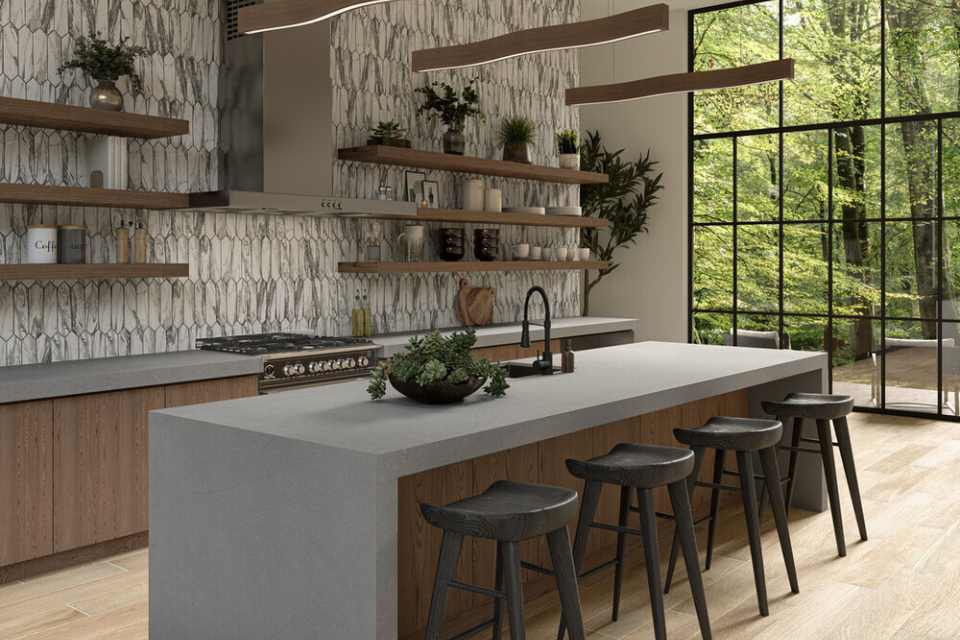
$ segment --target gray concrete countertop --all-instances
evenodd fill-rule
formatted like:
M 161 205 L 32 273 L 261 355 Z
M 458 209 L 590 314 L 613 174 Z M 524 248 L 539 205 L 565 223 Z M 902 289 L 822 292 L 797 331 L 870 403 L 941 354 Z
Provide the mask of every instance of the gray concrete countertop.
M 0 367 L 0 404 L 40 399 L 211 379 L 256 374 L 261 371 L 261 358 L 205 351 L 183 351 L 159 354 L 117 357 L 52 363 Z
M 555 318 L 552 322 L 552 339 L 630 330 L 636 331 L 636 320 L 624 318 L 590 317 Z M 476 327 L 477 347 L 484 347 L 519 343 L 521 332 L 521 323 Z M 390 356 L 401 350 L 412 336 L 423 335 L 429 331 L 412 332 L 377 336 L 373 340 L 384 347 L 384 356 Z M 543 339 L 543 329 L 538 326 L 531 326 L 531 339 L 536 340 Z M 441 329 L 442 334 L 447 334 L 464 329 Z
M 367 395 L 365 380 L 253 398 L 154 412 L 153 427 L 186 420 L 251 431 L 267 436 L 292 439 L 375 458 L 386 475 L 405 475 L 630 417 L 816 370 L 826 370 L 826 354 L 817 353 L 654 342 L 644 342 L 579 352 L 576 357 L 577 369 L 573 374 L 513 379 L 506 398 L 494 399 L 479 391 L 461 404 L 441 406 L 422 405 L 405 398 L 391 387 L 383 400 L 371 401 Z

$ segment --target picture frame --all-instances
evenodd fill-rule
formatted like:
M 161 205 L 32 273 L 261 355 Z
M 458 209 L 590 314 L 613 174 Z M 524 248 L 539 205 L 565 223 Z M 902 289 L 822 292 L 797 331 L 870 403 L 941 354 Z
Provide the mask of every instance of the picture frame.
M 434 209 L 439 208 L 439 184 L 437 181 L 427 180 L 421 181 L 422 191 L 422 201 L 426 201 L 428 208 Z
M 420 203 L 422 196 L 422 184 L 426 179 L 426 173 L 419 171 L 404 171 L 404 191 L 403 200 L 411 202 Z

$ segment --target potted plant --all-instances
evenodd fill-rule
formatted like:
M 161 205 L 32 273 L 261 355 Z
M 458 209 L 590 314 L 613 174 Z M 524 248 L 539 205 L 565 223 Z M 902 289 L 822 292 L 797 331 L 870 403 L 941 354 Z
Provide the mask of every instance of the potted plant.
M 480 79 L 475 77 L 459 92 L 447 83 L 435 82 L 414 90 L 425 97 L 425 101 L 418 109 L 418 113 L 425 113 L 432 118 L 438 117 L 447 128 L 443 138 L 443 152 L 463 156 L 465 149 L 465 139 L 463 131 L 467 117 L 476 117 L 482 121 L 484 117 L 479 107 L 479 95 L 474 86 Z M 440 87 L 440 94 L 435 88 Z
M 382 145 L 406 148 L 410 148 L 411 144 L 409 140 L 405 138 L 406 133 L 406 129 L 402 128 L 398 122 L 394 121 L 379 122 L 377 127 L 370 127 L 371 133 L 367 142 L 368 145 Z
M 578 170 L 580 167 L 580 159 L 578 147 L 578 139 L 577 132 L 573 130 L 567 129 L 560 131 L 557 135 L 557 143 L 559 155 L 559 167 L 564 168 Z
M 380 363 L 371 373 L 371 378 L 367 390 L 372 399 L 380 399 L 385 395 L 387 379 L 396 390 L 413 400 L 428 404 L 447 404 L 461 401 L 485 384 L 484 391 L 494 397 L 502 397 L 508 387 L 503 368 L 484 359 L 474 359 L 471 350 L 476 341 L 475 332 L 469 330 L 464 332 L 455 332 L 446 338 L 436 330 L 424 337 L 412 337 L 403 351 Z
M 100 37 L 100 33 L 96 32 L 87 37 L 82 36 L 77 40 L 74 57 L 59 67 L 60 73 L 68 69 L 79 69 L 98 82 L 91 92 L 90 106 L 96 109 L 119 111 L 123 111 L 123 97 L 116 85 L 116 81 L 123 76 L 129 76 L 134 91 L 140 91 L 141 81 L 134 67 L 134 59 L 147 53 L 143 47 L 128 44 L 129 38 L 125 37 L 118 44 L 112 45 Z
M 533 142 L 536 126 L 533 121 L 526 117 L 518 116 L 504 119 L 501 124 L 498 136 L 500 144 L 503 148 L 503 160 L 530 164 L 529 147 Z

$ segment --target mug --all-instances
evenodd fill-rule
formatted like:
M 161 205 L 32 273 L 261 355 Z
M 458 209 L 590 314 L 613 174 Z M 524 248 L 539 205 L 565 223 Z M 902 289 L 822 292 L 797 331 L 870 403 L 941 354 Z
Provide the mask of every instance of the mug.
M 474 252 L 477 259 L 483 261 L 492 261 L 496 260 L 499 253 L 499 230 L 490 228 L 474 229 Z
M 554 261 L 556 258 L 556 250 L 552 247 L 543 247 L 543 259 L 549 261 Z
M 465 239 L 464 229 L 460 228 L 440 228 L 439 256 L 442 260 L 449 261 L 459 261 L 464 257 Z
M 556 251 L 556 259 L 559 261 L 563 261 L 567 260 L 568 251 L 566 246 L 556 247 L 555 253 Z
M 584 261 L 589 261 L 591 258 L 591 251 L 589 247 L 583 247 L 579 249 L 579 260 Z
M 421 261 L 423 258 L 424 236 L 425 228 L 423 225 L 406 225 L 403 232 L 398 237 L 398 242 L 404 246 L 404 261 L 411 262 Z
M 579 261 L 579 253 L 577 245 L 571 245 L 567 247 L 567 254 L 568 258 L 572 261 Z
M 530 259 L 535 260 L 541 260 L 542 256 L 542 248 L 539 246 L 531 246 L 530 251 Z
M 513 254 L 515 258 L 520 259 L 525 259 L 529 258 L 531 246 L 527 243 L 522 243 L 514 245 L 513 250 Z

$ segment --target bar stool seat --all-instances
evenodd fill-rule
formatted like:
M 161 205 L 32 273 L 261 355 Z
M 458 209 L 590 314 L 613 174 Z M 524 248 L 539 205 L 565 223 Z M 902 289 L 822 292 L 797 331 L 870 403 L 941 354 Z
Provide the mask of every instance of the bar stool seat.
M 568 471 L 577 478 L 594 480 L 604 483 L 641 488 L 650 488 L 662 486 L 687 478 L 693 470 L 694 458 L 692 451 L 671 447 L 622 443 L 617 445 L 607 454 L 585 461 L 569 459 L 567 463 Z
M 759 450 L 778 445 L 782 435 L 782 422 L 775 420 L 753 419 L 734 417 L 713 417 L 704 426 L 694 429 L 677 429 L 673 431 L 678 441 L 692 447 L 702 447 L 716 449 L 745 450 Z
M 853 411 L 854 400 L 851 396 L 807 393 L 790 393 L 781 401 L 763 401 L 762 406 L 765 413 L 783 418 L 792 417 L 798 417 L 815 420 L 833 420 L 847 415 Z
M 519 541 L 542 535 L 561 528 L 576 516 L 578 508 L 578 495 L 576 491 L 559 487 L 503 481 L 497 481 L 481 494 L 458 501 L 445 506 L 421 505 L 421 511 L 428 522 L 436 527 L 472 536 L 503 541 Z

